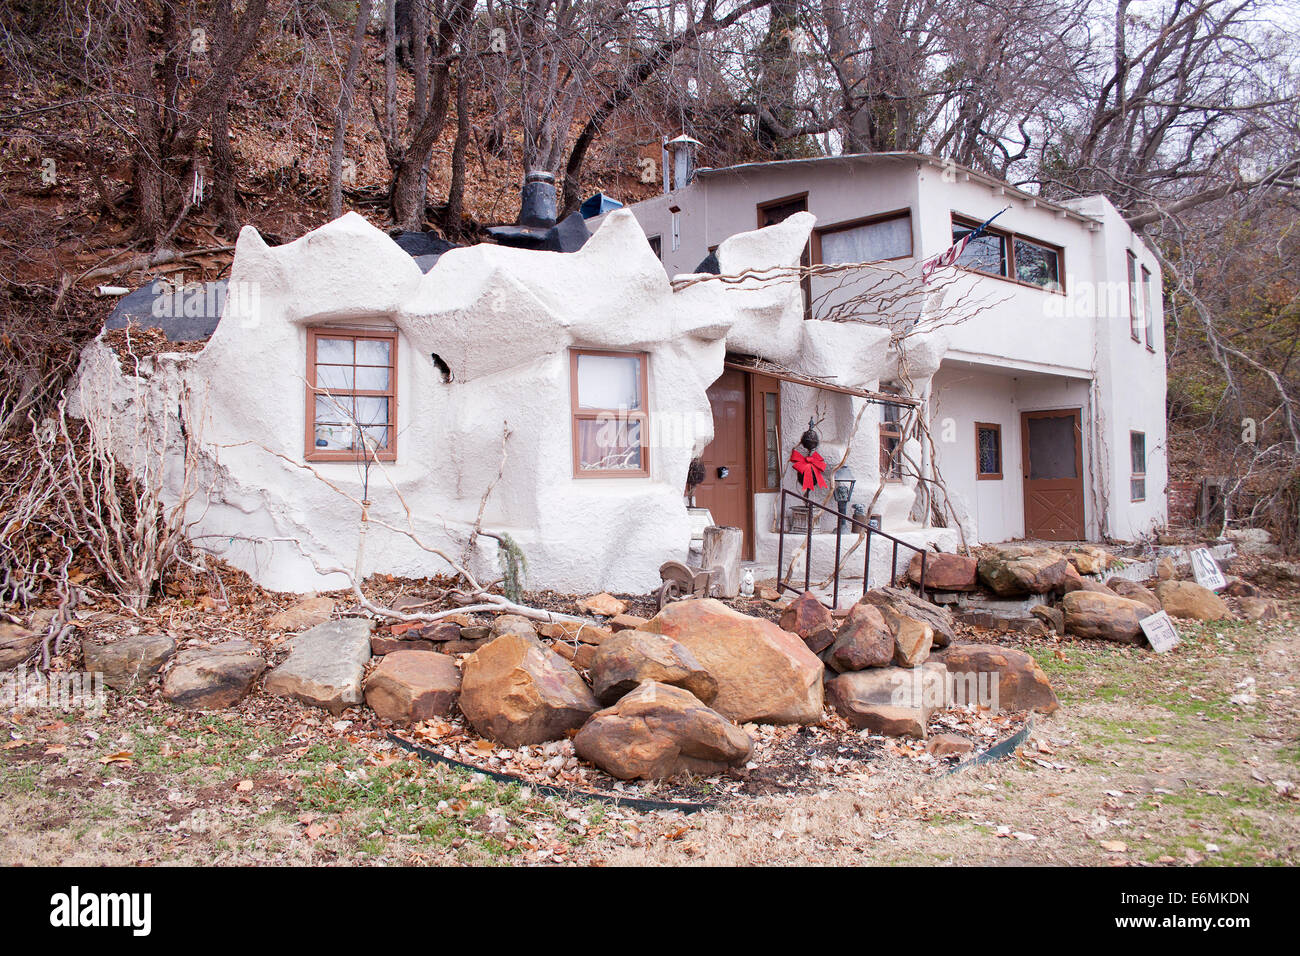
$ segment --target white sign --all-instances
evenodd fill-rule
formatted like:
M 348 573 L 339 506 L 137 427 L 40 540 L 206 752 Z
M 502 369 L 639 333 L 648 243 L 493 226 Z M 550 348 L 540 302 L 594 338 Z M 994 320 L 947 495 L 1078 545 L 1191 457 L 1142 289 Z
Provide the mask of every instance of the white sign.
M 1140 626 L 1152 648 L 1158 653 L 1165 653 L 1180 643 L 1180 639 L 1175 627 L 1167 612 L 1163 610 L 1140 620 Z
M 1207 548 L 1188 549 L 1188 553 L 1196 583 L 1209 589 L 1216 591 L 1225 587 L 1227 583 L 1216 561 Z

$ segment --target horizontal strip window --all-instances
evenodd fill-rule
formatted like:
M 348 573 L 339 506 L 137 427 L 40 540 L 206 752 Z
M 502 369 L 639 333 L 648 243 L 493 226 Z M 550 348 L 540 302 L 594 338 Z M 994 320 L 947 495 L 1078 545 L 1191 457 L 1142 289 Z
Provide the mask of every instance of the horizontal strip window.
M 1063 292 L 1063 250 L 1059 247 L 1012 232 L 988 227 L 983 234 L 970 241 L 959 257 L 956 265 L 1025 285 L 1059 293 Z M 970 234 L 979 225 L 979 221 L 953 214 L 952 219 L 952 241 L 956 243 Z

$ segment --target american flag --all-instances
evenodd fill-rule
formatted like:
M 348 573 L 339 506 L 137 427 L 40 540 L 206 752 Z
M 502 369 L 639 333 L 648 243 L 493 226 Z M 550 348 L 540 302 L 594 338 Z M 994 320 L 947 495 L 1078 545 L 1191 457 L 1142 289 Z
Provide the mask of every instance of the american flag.
M 939 269 L 956 263 L 964 251 L 969 242 L 982 236 L 991 222 L 1011 207 L 1004 207 L 964 236 L 942 253 L 924 262 L 921 269 L 922 282 L 928 282 L 932 274 Z

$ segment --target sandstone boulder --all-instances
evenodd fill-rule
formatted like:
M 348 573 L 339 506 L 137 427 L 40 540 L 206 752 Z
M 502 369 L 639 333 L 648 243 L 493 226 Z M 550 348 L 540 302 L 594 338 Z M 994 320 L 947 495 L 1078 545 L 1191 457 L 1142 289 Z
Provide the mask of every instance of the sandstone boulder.
M 23 663 L 42 640 L 42 635 L 38 632 L 7 622 L 0 622 L 0 671 L 15 667 Z
M 884 667 L 893 660 L 895 649 L 895 637 L 878 607 L 867 603 L 858 603 L 851 608 L 848 616 L 839 628 L 834 642 L 826 653 L 825 662 L 838 673 L 860 670 L 870 667 Z
M 543 624 L 538 630 L 541 635 L 557 640 L 574 641 L 590 644 L 599 645 L 612 636 L 613 630 L 583 621 L 561 620 Z
M 1080 574 L 1104 574 L 1109 568 L 1112 561 L 1111 555 L 1102 548 L 1090 545 L 1082 545 L 1072 549 L 1067 553 L 1067 558 Z
M 886 587 L 869 590 L 858 602 L 872 604 L 878 607 L 891 606 L 899 613 L 928 624 L 932 629 L 934 646 L 942 648 L 956 641 L 956 635 L 953 614 L 946 608 L 935 604 L 906 589 Z
M 913 668 L 925 662 L 933 645 L 934 631 L 928 624 L 906 614 L 900 613 L 892 606 L 881 606 L 880 611 L 894 637 L 894 663 L 900 667 Z
M 1259 597 L 1244 597 L 1239 599 L 1242 615 L 1245 620 L 1253 622 L 1275 620 L 1280 616 L 1275 601 Z
M 265 662 L 252 645 L 244 641 L 229 641 L 224 644 L 206 648 L 187 649 L 177 653 L 163 681 L 163 696 L 176 706 L 202 710 L 222 709 L 231 706 L 245 696 L 252 684 L 265 668 Z
M 371 657 L 371 622 L 363 618 L 345 618 L 316 626 L 294 637 L 289 643 L 290 655 L 268 674 L 264 687 L 271 694 L 293 698 L 336 714 L 363 701 L 362 682 L 365 665 Z
M 479 732 L 511 748 L 562 738 L 566 731 L 580 727 L 600 706 L 572 666 L 532 636 L 511 632 L 491 641 L 463 661 L 460 706 L 462 711 Z
M 640 684 L 611 707 L 592 715 L 573 740 L 576 754 L 619 779 L 666 779 L 682 773 L 714 774 L 748 759 L 754 745 L 747 734 L 718 712 L 710 708 L 685 689 L 652 681 Z
M 821 603 L 819 599 L 810 592 L 804 592 L 787 606 L 780 617 L 780 628 L 798 635 L 814 654 L 822 653 L 835 639 L 835 626 L 832 612 Z
M 610 594 L 603 592 L 596 595 L 590 596 L 579 601 L 578 606 L 588 613 L 604 617 L 613 617 L 625 613 L 627 609 L 626 603 Z
M 302 599 L 293 605 L 271 616 L 266 622 L 266 627 L 273 631 L 297 631 L 324 623 L 330 619 L 335 607 L 334 601 L 327 597 L 312 597 Z
M 999 596 L 1020 596 L 1060 590 L 1074 570 L 1063 554 L 1054 550 L 1021 547 L 991 549 L 981 556 L 978 563 L 978 573 L 981 581 Z
M 646 631 L 663 634 L 685 646 L 718 683 L 718 694 L 711 706 L 723 715 L 738 722 L 787 723 L 816 723 L 823 718 L 822 663 L 799 637 L 769 621 L 743 614 L 714 599 L 698 599 L 671 603 L 643 626 Z
M 1253 573 L 1254 580 L 1266 586 L 1277 587 L 1289 587 L 1300 583 L 1300 563 L 1281 561 L 1269 561 L 1261 564 Z
M 976 558 L 948 552 L 929 552 L 925 559 L 925 588 L 946 591 L 972 591 L 979 589 L 978 572 L 978 562 Z M 921 555 L 916 554 L 910 563 L 907 572 L 908 580 L 919 586 L 921 582 Z
M 1175 578 L 1177 569 L 1173 559 L 1166 555 L 1158 559 L 1156 566 L 1156 576 L 1160 581 L 1171 580 Z
M 974 745 L 971 741 L 955 734 L 947 733 L 941 733 L 929 739 L 926 746 L 927 752 L 934 756 L 942 758 L 952 756 L 961 756 L 973 751 Z
M 387 655 L 366 679 L 364 686 L 365 703 L 380 717 L 398 723 L 414 723 L 450 713 L 458 697 L 461 679 L 460 670 L 452 658 L 444 654 L 407 650 L 400 650 Z
M 1142 603 L 1115 595 L 1102 594 L 1081 590 L 1066 594 L 1062 601 L 1066 634 L 1078 637 L 1095 638 L 1123 643 L 1140 644 L 1145 640 L 1138 622 L 1152 612 Z
M 684 688 L 706 705 L 713 702 L 718 692 L 717 682 L 686 647 L 665 635 L 625 629 L 596 648 L 590 666 L 593 690 L 598 700 L 607 705 L 612 704 L 644 682 L 651 681 Z
M 999 710 L 1018 711 L 1033 710 L 1046 715 L 1059 709 L 1059 703 L 1047 676 L 1031 655 L 1023 651 L 998 645 L 976 644 L 958 644 L 950 647 L 944 654 L 943 662 L 949 674 L 954 702 L 962 705 L 979 704 Z M 997 675 L 996 685 L 991 681 L 992 675 Z M 979 675 L 991 675 L 987 680 Z
M 927 722 L 933 710 L 944 707 L 949 703 L 947 670 L 942 664 L 931 662 L 914 669 L 893 667 L 878 668 L 844 673 L 826 682 L 827 701 L 852 726 L 885 736 L 925 738 Z
M 538 632 L 534 622 L 519 615 L 511 614 L 502 614 L 493 619 L 490 626 L 491 636 L 498 637 L 509 634 L 517 634 L 528 637 L 536 637 Z M 464 628 L 461 635 L 464 636 Z
M 1064 617 L 1061 610 L 1049 605 L 1040 604 L 1030 608 L 1030 614 L 1039 620 L 1052 632 L 1058 634 L 1064 634 Z
M 106 685 L 124 693 L 133 686 L 146 684 L 176 652 L 176 640 L 165 634 L 138 634 L 107 643 L 96 639 L 84 641 L 83 646 L 85 670 L 92 673 L 101 672 Z
M 1215 592 L 1191 581 L 1162 581 L 1156 587 L 1156 595 L 1165 611 L 1172 617 L 1206 621 L 1226 619 L 1232 616 L 1226 604 Z
M 1156 594 L 1138 582 L 1116 577 L 1112 577 L 1107 581 L 1107 585 L 1116 595 L 1140 602 L 1149 608 L 1152 614 L 1163 609 Z

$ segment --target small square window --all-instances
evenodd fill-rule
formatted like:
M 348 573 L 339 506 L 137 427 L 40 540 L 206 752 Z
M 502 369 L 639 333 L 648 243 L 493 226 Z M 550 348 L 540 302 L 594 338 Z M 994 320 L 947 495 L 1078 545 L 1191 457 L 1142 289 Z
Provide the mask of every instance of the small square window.
M 1003 478 L 1001 437 L 1000 425 L 992 423 L 976 423 L 977 479 L 982 480 L 999 480 Z
M 649 474 L 647 354 L 572 350 L 570 356 L 574 475 L 580 477 L 643 477 Z
M 353 461 L 367 458 L 372 452 L 378 460 L 391 461 L 396 458 L 396 334 L 385 332 L 359 332 L 329 327 L 308 329 L 306 459 L 310 461 Z

